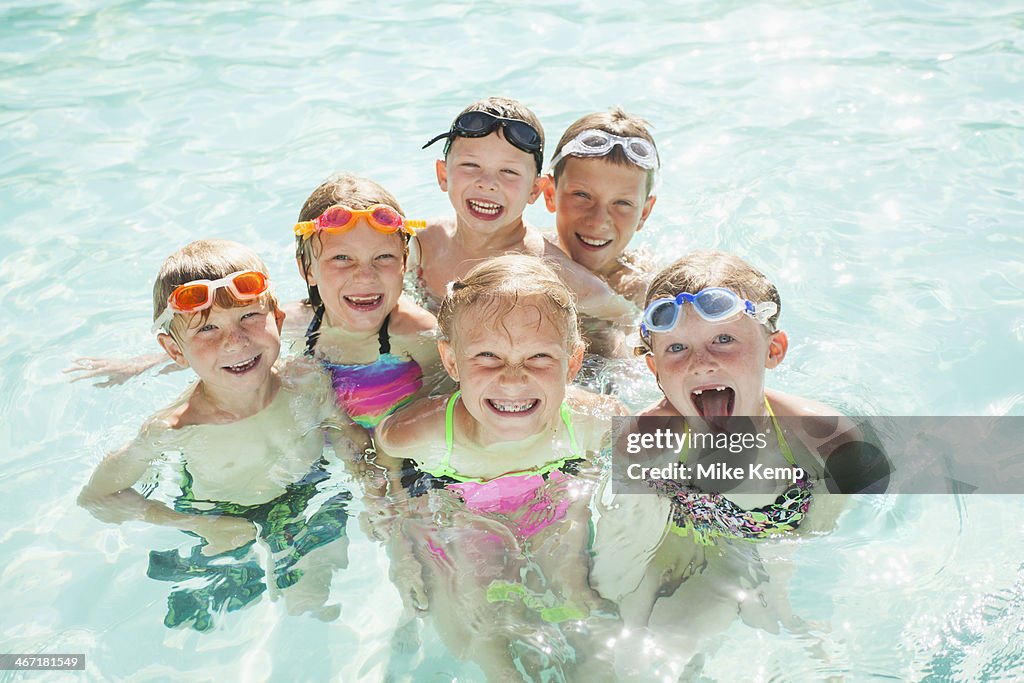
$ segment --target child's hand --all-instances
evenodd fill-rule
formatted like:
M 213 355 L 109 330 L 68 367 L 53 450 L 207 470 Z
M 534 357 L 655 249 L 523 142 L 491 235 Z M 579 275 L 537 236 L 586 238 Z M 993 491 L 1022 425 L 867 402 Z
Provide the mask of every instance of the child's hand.
M 69 381 L 74 382 L 98 377 L 106 379 L 94 385 L 98 387 L 108 387 L 122 384 L 128 380 L 147 370 L 167 357 L 162 354 L 152 354 L 128 359 L 122 359 L 98 357 L 83 357 L 74 359 L 71 366 L 61 371 L 66 374 L 75 374 Z
M 210 516 L 200 518 L 193 530 L 207 540 L 207 544 L 202 549 L 203 555 L 214 556 L 240 547 L 254 540 L 257 536 L 257 530 L 253 523 L 243 518 L 226 516 Z

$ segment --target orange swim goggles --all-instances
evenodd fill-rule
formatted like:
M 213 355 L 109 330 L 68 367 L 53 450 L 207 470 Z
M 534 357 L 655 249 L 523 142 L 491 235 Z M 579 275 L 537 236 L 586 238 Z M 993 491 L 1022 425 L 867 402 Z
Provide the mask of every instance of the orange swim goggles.
M 403 231 L 409 235 L 415 235 L 415 229 L 426 227 L 426 220 L 407 220 L 393 207 L 382 204 L 376 204 L 364 209 L 352 209 L 343 205 L 334 205 L 328 208 L 314 220 L 298 222 L 294 227 L 294 234 L 304 239 L 319 231 L 331 233 L 340 233 L 351 229 L 360 218 L 365 218 L 368 224 L 377 231 L 387 234 Z
M 234 273 L 217 280 L 196 280 L 180 285 L 173 290 L 168 298 L 167 306 L 158 318 L 154 321 L 152 333 L 162 330 L 166 331 L 175 313 L 193 313 L 207 309 L 213 305 L 216 289 L 226 288 L 237 301 L 242 302 L 253 300 L 267 292 L 270 286 L 269 276 L 259 271 L 248 270 Z

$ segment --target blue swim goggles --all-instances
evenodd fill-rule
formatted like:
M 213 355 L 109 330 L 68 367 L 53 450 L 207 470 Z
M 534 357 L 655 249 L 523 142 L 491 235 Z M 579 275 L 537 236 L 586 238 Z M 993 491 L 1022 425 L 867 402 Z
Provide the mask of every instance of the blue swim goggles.
M 628 159 L 634 164 L 648 171 L 652 171 L 658 168 L 658 157 L 654 145 L 649 141 L 640 137 L 622 137 L 600 129 L 586 129 L 565 144 L 560 151 L 551 161 L 551 168 L 568 156 L 587 157 L 603 157 L 610 153 L 615 146 L 620 146 Z
M 695 294 L 682 292 L 673 298 L 664 298 L 655 300 L 645 309 L 640 330 L 642 338 L 648 339 L 651 332 L 667 332 L 674 328 L 678 322 L 683 305 L 689 303 L 700 317 L 709 322 L 723 322 L 740 313 L 745 313 L 764 325 L 769 326 L 769 320 L 778 310 L 777 304 L 773 302 L 754 303 L 741 297 L 731 290 L 717 287 L 704 289 Z

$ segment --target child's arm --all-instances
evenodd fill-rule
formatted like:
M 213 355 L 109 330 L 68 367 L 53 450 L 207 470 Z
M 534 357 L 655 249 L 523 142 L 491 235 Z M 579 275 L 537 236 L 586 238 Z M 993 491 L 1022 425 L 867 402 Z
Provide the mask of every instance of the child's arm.
M 166 428 L 160 421 L 152 420 L 144 426 L 137 438 L 125 447 L 108 455 L 97 467 L 89 481 L 79 494 L 78 503 L 101 521 L 116 523 L 134 520 L 191 531 L 203 536 L 209 543 L 203 549 L 203 554 L 214 555 L 243 545 L 256 537 L 256 530 L 252 523 L 242 518 L 222 516 L 192 515 L 180 513 L 159 502 L 147 499 L 131 488 L 145 473 L 160 453 L 152 444 Z
M 603 281 L 586 268 L 571 259 L 555 246 L 545 241 L 544 250 L 544 258 L 550 262 L 567 286 L 576 293 L 580 313 L 624 326 L 633 326 L 639 314 L 637 307 L 613 290 Z
M 73 382 L 93 378 L 106 378 L 94 385 L 98 387 L 108 387 L 121 384 L 130 379 L 163 362 L 167 364 L 160 370 L 161 374 L 173 372 L 184 369 L 171 361 L 164 352 L 150 354 L 141 355 L 126 359 L 122 359 L 103 357 L 83 357 L 74 359 L 71 366 L 62 371 L 66 374 L 76 373 L 69 381 Z

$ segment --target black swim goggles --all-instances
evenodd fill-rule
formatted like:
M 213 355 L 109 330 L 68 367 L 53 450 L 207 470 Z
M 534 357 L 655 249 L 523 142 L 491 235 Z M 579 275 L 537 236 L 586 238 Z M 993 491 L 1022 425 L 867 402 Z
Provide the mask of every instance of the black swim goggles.
M 499 117 L 483 111 L 470 111 L 462 114 L 456 119 L 449 131 L 438 135 L 423 145 L 423 150 L 441 139 L 448 138 L 443 153 L 447 156 L 454 137 L 478 138 L 488 135 L 499 127 L 503 128 L 505 139 L 515 147 L 534 156 L 539 174 L 543 165 L 543 142 L 540 133 L 530 124 L 523 120 Z

